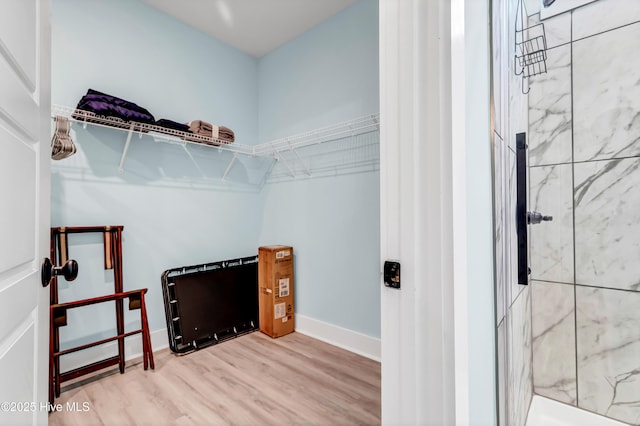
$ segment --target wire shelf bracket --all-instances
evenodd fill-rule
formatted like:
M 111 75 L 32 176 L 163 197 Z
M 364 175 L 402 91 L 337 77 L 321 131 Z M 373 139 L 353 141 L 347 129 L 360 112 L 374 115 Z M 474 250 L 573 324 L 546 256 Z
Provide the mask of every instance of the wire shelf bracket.
M 123 173 L 124 169 L 124 165 L 125 159 L 129 149 L 133 133 L 134 128 L 134 124 L 131 124 L 129 130 L 123 151 L 121 157 L 121 159 L 119 165 L 119 173 Z
M 222 181 L 224 181 L 231 170 L 237 158 L 236 154 L 234 153 L 231 160 L 228 165 L 222 177 Z

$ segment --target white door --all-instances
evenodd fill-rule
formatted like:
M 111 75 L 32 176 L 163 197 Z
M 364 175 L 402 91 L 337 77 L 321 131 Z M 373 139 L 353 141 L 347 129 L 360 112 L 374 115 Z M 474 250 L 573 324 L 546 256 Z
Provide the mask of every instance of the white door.
M 40 261 L 49 254 L 50 180 L 50 0 L 2 0 L 0 7 L 0 300 L 0 425 L 47 424 L 48 376 L 48 288 L 42 286 L 40 278 Z

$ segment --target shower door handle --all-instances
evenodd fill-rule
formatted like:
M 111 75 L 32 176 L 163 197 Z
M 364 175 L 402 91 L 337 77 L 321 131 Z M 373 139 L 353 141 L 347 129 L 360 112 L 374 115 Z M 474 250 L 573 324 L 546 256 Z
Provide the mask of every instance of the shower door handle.
M 527 212 L 527 223 L 531 225 L 539 224 L 543 221 L 552 221 L 554 217 L 543 215 L 542 213 L 533 211 L 535 212 Z

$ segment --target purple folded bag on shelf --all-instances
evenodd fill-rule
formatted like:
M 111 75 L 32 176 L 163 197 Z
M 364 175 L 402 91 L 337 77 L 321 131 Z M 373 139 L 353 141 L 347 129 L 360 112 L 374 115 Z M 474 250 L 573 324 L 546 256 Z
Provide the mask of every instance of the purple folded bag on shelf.
M 111 117 L 116 117 L 125 121 L 133 121 L 150 124 L 155 124 L 155 120 L 152 114 L 146 109 L 132 102 L 91 89 L 89 89 L 86 95 L 82 97 L 77 106 L 76 109 L 92 112 L 97 115 Z

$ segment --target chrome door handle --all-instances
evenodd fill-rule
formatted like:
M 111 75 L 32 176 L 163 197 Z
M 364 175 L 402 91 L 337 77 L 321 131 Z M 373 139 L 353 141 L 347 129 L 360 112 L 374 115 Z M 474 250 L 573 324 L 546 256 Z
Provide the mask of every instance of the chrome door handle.
M 543 221 L 552 221 L 554 217 L 543 215 L 542 213 L 533 211 L 535 212 L 527 212 L 527 223 L 533 225 L 541 223 Z

